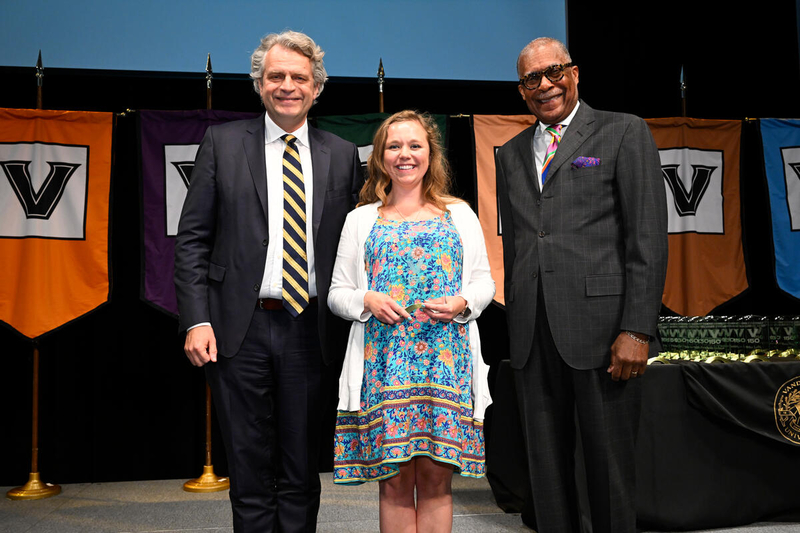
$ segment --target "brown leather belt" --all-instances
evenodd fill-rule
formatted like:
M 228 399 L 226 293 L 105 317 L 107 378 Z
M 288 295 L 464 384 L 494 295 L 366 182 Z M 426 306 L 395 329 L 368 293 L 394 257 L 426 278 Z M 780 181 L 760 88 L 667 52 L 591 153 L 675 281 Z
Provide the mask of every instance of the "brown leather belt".
M 283 301 L 279 299 L 267 298 L 259 298 L 256 303 L 256 307 L 260 309 L 267 310 L 280 310 L 284 309 L 283 305 Z M 309 301 L 309 305 L 317 303 L 317 297 L 312 297 Z

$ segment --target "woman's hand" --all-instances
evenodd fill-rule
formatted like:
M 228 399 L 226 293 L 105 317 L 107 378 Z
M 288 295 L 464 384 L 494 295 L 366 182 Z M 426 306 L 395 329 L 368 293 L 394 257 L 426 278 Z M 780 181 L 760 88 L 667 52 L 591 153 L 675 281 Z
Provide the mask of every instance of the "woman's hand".
M 368 311 L 381 322 L 386 324 L 393 325 L 400 323 L 404 320 L 412 318 L 410 314 L 406 312 L 404 308 L 386 294 L 373 291 L 368 291 L 364 297 L 364 305 L 365 311 Z
M 424 303 L 423 311 L 433 319 L 444 322 L 450 322 L 467 307 L 467 300 L 460 296 L 445 296 L 428 300 L 427 299 Z

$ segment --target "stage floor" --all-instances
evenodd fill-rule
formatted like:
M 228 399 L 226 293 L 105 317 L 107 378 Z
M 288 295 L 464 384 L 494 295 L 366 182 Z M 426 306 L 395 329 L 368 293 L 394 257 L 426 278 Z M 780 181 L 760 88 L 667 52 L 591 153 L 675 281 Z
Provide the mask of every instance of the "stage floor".
M 158 481 L 124 482 L 62 485 L 62 494 L 48 499 L 29 501 L 14 501 L 0 498 L 0 533 L 232 533 L 231 515 L 227 491 L 207 494 L 185 492 L 182 487 L 185 480 L 162 480 Z M 378 532 L 378 496 L 376 483 L 357 486 L 337 486 L 332 483 L 330 473 L 322 474 L 322 500 L 318 524 L 319 533 L 362 532 Z M 496 505 L 488 482 L 484 479 L 477 480 L 454 476 L 453 485 L 454 511 L 454 532 L 472 533 L 515 532 L 531 532 L 522 522 L 518 514 L 505 514 Z M 730 529 L 715 529 L 713 533 L 790 533 L 800 531 L 800 523 L 764 523 Z M 12 487 L 1 487 L 3 496 Z

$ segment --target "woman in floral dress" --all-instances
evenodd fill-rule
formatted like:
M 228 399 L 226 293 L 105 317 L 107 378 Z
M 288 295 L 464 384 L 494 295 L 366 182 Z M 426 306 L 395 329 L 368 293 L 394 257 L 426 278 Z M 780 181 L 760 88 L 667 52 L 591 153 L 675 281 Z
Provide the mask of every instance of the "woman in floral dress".
M 454 471 L 464 476 L 479 477 L 485 475 L 483 417 L 489 402 L 486 366 L 482 359 L 476 319 L 495 294 L 479 220 L 467 204 L 449 195 L 450 177 L 437 126 L 429 115 L 406 110 L 389 117 L 377 131 L 368 163 L 369 177 L 361 191 L 360 206 L 348 215 L 339 245 L 328 302 L 333 312 L 353 322 L 339 388 L 339 408 L 334 448 L 334 482 L 343 483 L 379 482 L 381 531 L 451 531 L 452 522 L 451 478 Z

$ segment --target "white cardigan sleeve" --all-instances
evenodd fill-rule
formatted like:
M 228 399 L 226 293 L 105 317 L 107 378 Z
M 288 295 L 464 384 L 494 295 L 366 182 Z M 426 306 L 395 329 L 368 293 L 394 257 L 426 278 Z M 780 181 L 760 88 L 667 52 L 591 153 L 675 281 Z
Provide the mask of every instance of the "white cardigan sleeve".
M 480 336 L 476 320 L 491 302 L 495 293 L 495 285 L 490 268 L 482 230 L 478 218 L 466 203 L 460 202 L 448 206 L 461 238 L 463 248 L 462 287 L 461 295 L 468 301 L 472 312 L 467 319 L 457 317 L 455 321 L 468 323 L 473 369 L 472 385 L 473 419 L 483 421 L 486 409 L 492 402 L 488 384 L 489 367 L 483 360 Z
M 456 203 L 448 206 L 461 238 L 463 247 L 462 287 L 461 294 L 469 303 L 472 312 L 468 320 L 477 319 L 485 308 L 491 303 L 495 293 L 495 284 L 492 277 L 482 229 L 479 220 L 470 207 L 464 203 Z M 456 316 L 456 321 L 463 323 L 467 320 Z
M 364 250 L 367 237 L 378 215 L 377 203 L 357 208 L 349 213 L 345 222 L 339 244 L 331 285 L 328 296 L 328 305 L 332 312 L 338 316 L 352 321 L 342 370 L 339 381 L 339 402 L 337 408 L 343 411 L 358 411 L 360 407 L 360 393 L 364 369 L 364 324 L 372 314 L 365 311 L 363 299 L 368 287 L 368 282 L 365 269 Z
M 338 247 L 337 255 L 328 296 L 328 306 L 334 314 L 348 320 L 355 321 L 366 321 L 370 315 L 363 316 L 364 306 L 364 296 L 366 292 L 366 279 L 361 279 L 365 275 L 364 242 L 359 242 L 359 221 L 362 213 L 357 209 L 349 213 L 344 224 Z

